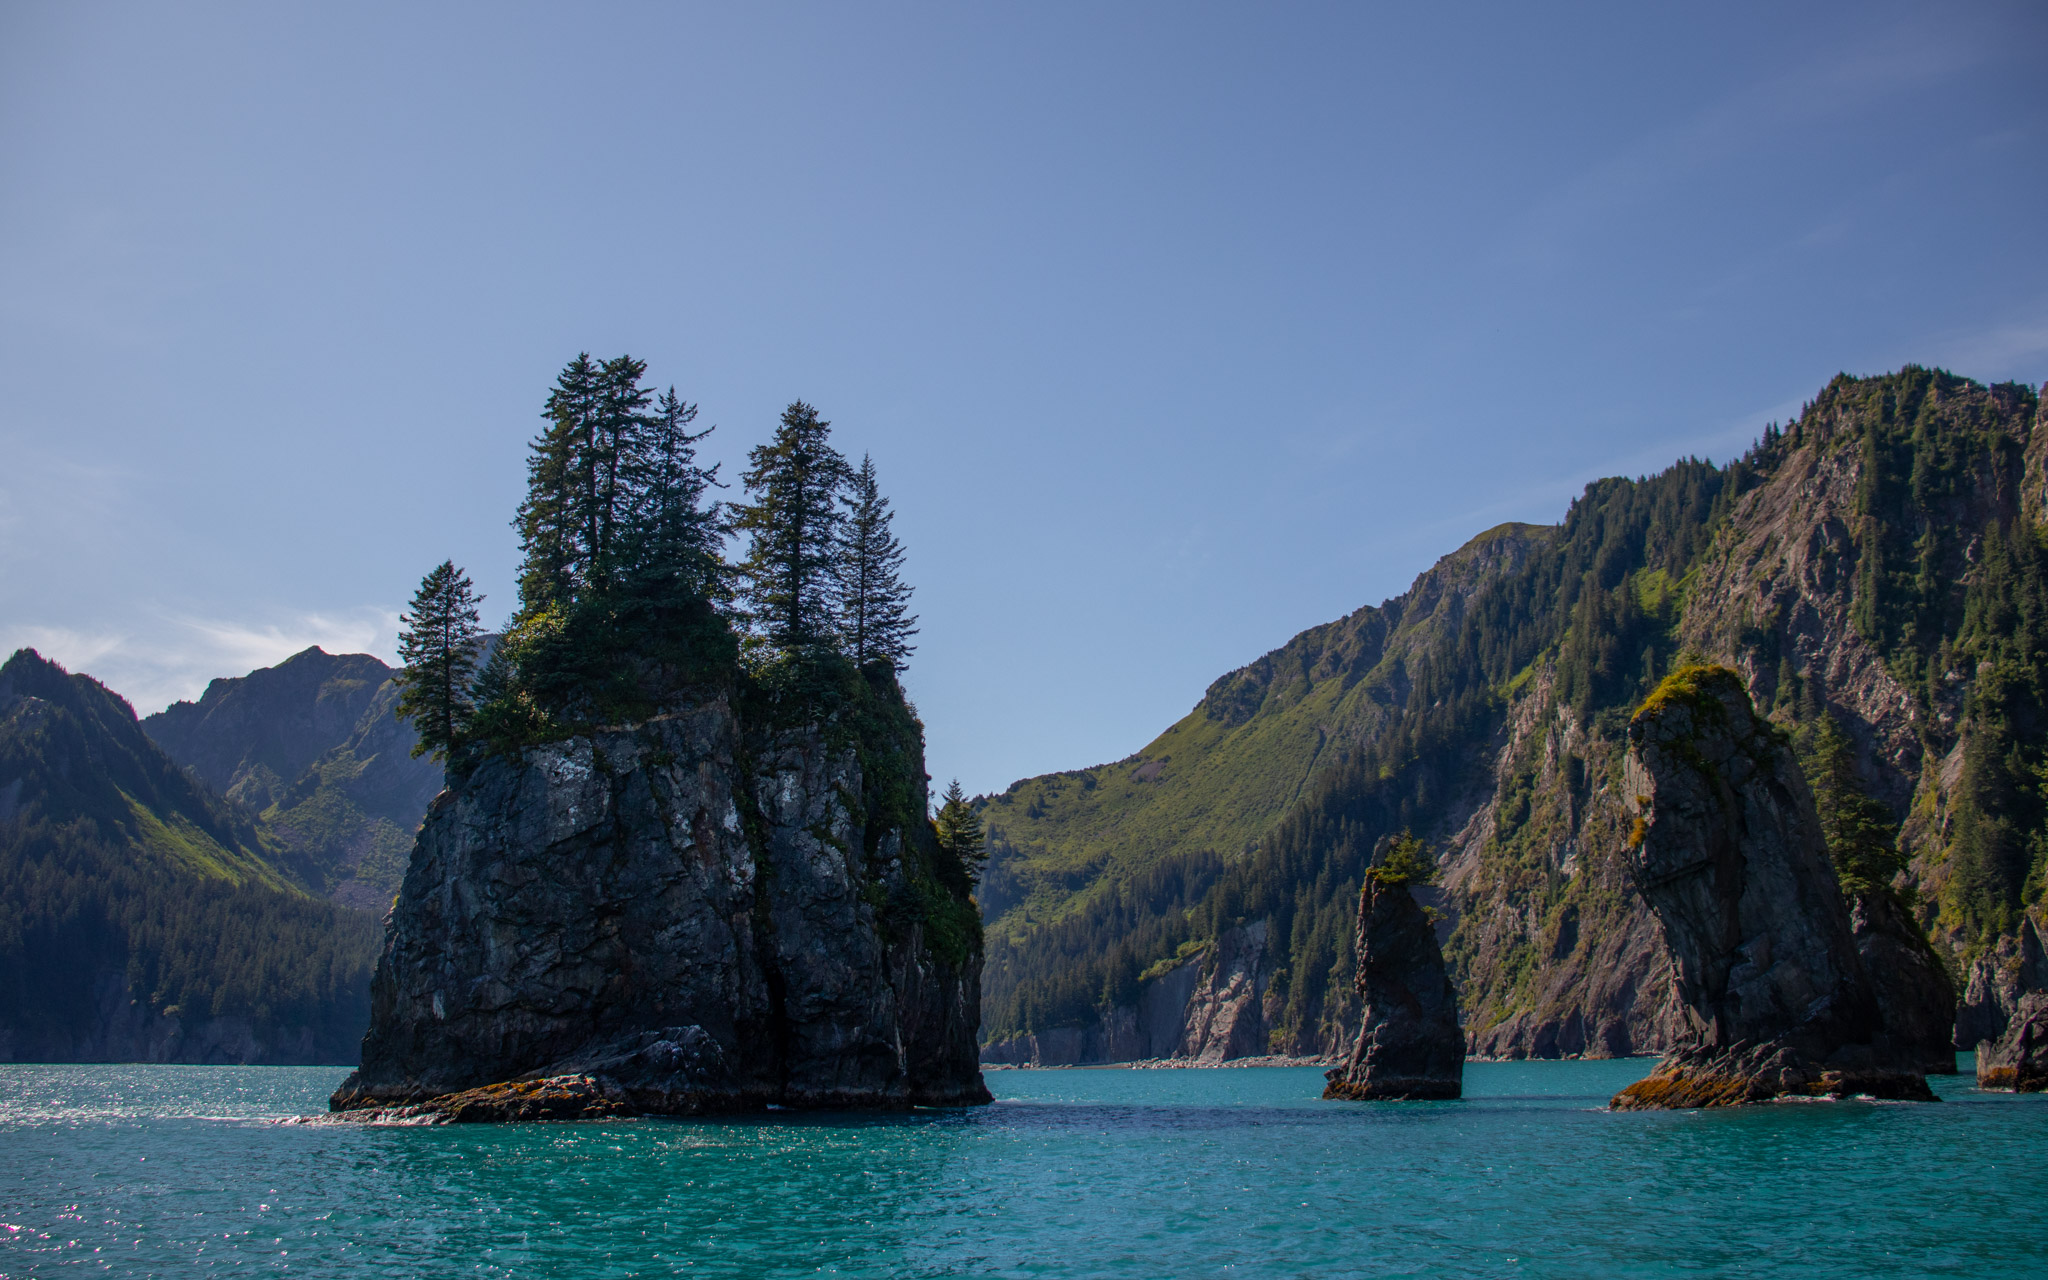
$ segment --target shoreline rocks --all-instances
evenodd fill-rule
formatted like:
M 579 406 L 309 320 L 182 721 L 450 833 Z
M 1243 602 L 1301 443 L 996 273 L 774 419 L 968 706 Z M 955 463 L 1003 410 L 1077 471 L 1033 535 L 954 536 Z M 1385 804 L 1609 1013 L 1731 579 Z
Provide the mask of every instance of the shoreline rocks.
M 2048 992 L 2032 991 L 2021 995 L 2004 1034 L 1998 1040 L 1981 1042 L 1977 1049 L 1976 1078 L 1979 1089 L 2024 1092 L 2048 1092 Z
M 1755 714 L 1740 676 L 1722 667 L 1688 667 L 1668 677 L 1632 720 L 1623 787 L 1635 813 L 1628 854 L 1636 885 L 1658 918 L 1671 954 L 1674 989 L 1687 1021 L 1688 1037 L 1653 1073 L 1613 1098 L 1615 1109 L 1733 1106 L 1787 1095 L 1934 1100 L 1924 1076 L 1925 1035 L 1894 1035 L 1886 1011 L 1911 1004 L 1878 991 L 1859 951 L 1848 909 L 1829 862 L 1812 798 L 1784 736 Z

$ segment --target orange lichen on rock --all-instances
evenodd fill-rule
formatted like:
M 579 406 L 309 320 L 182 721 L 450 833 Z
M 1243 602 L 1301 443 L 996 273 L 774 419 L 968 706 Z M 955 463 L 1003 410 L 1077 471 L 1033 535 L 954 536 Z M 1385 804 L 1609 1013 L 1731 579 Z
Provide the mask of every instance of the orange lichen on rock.
M 604 1082 L 587 1075 L 565 1075 L 540 1079 L 502 1082 L 405 1105 L 367 1108 L 337 1113 L 337 1119 L 368 1123 L 407 1124 L 489 1123 L 521 1121 L 611 1119 L 633 1114 L 633 1109 Z

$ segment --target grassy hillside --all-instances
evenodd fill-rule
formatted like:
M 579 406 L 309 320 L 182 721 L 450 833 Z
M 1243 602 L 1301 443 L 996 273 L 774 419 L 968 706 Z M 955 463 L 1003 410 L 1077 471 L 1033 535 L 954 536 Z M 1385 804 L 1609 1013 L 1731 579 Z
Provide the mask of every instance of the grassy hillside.
M 981 898 L 994 935 L 1028 922 L 1048 923 L 1077 908 L 1092 889 L 1145 870 L 1167 856 L 1202 852 L 1228 859 L 1244 855 L 1323 772 L 1347 759 L 1357 742 L 1378 732 L 1408 692 L 1407 658 L 1451 624 L 1478 583 L 1523 562 L 1553 531 L 1511 523 L 1484 533 L 1434 567 L 1405 595 L 1297 635 L 1289 644 L 1214 682 L 1194 710 L 1135 755 L 1111 764 L 1024 780 L 986 801 L 983 810 L 995 851 Z
M 394 670 L 370 655 L 330 655 L 314 646 L 279 664 L 239 677 L 213 680 L 197 702 L 180 702 L 143 720 L 143 728 L 169 756 L 194 770 L 209 786 L 255 815 L 316 893 L 381 916 L 402 879 L 416 829 L 427 805 L 442 785 L 442 769 L 430 760 L 413 758 L 414 730 L 395 716 Z

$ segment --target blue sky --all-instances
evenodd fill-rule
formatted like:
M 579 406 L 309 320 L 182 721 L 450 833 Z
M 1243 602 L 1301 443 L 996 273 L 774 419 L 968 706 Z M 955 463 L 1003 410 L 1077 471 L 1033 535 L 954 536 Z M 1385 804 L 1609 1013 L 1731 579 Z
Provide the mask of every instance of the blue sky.
M 510 607 L 524 448 L 552 373 L 578 351 L 639 354 L 718 425 L 712 455 L 736 462 L 795 397 L 820 405 L 846 451 L 872 453 L 897 509 L 924 629 L 907 681 L 928 725 L 931 771 L 981 792 L 1023 775 L 1122 757 L 1187 710 L 1211 680 L 1309 627 L 1390 595 L 1469 536 L 1504 519 L 1554 522 L 1587 479 L 1655 470 L 1684 453 L 1724 459 L 1842 370 L 1868 374 L 1919 361 L 1987 380 L 2048 378 L 2048 15 L 2037 4 L 1644 6 L 996 5 L 173 6 L 11 3 L 0 10 L 0 635 L 100 676 L 146 711 L 310 644 L 390 655 L 395 617 L 424 569 L 450 555 L 473 572 L 494 622 Z

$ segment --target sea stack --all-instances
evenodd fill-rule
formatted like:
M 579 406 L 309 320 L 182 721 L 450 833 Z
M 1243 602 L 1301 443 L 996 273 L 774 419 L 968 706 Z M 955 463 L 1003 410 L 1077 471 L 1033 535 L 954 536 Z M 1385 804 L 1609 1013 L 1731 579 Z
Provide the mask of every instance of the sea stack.
M 1721 666 L 1691 666 L 1669 676 L 1633 717 L 1623 785 L 1634 815 L 1628 854 L 1635 883 L 1660 922 L 1690 1036 L 1653 1073 L 1614 1097 L 1617 1109 L 1705 1107 L 1763 1101 L 1785 1096 L 1851 1096 L 1933 1100 L 1923 1072 L 1925 1055 L 1886 1032 L 1884 1006 L 1858 951 L 1848 908 L 1829 862 L 1812 798 L 1784 735 L 1756 715 L 1739 675 Z
M 1426 876 L 1428 864 L 1418 842 L 1406 837 L 1382 841 L 1361 891 L 1356 936 L 1357 970 L 1355 984 L 1363 1005 L 1361 1032 L 1347 1065 L 1327 1073 L 1326 1100 L 1447 1100 L 1461 1097 L 1465 1038 L 1458 1019 L 1457 1002 L 1430 919 L 1411 891 L 1410 882 Z
M 377 969 L 361 1066 L 334 1095 L 332 1108 L 361 1119 L 487 1120 L 729 1112 L 765 1108 L 899 1108 L 988 1102 L 976 1055 L 981 941 L 964 870 L 940 851 L 925 813 L 922 734 L 890 673 L 850 673 L 817 723 L 780 722 L 757 696 L 751 724 L 742 714 L 743 688 L 672 698 L 659 715 L 477 760 L 436 799 L 422 827 Z

